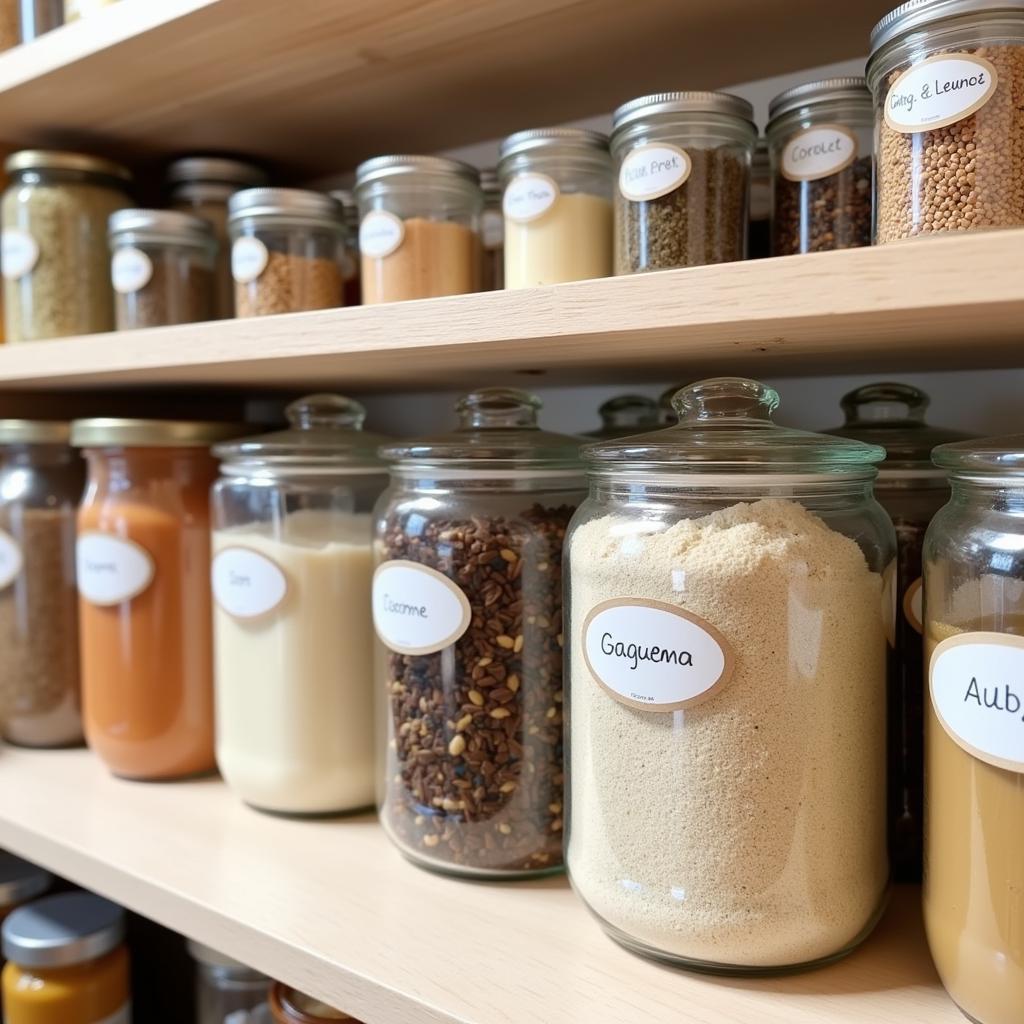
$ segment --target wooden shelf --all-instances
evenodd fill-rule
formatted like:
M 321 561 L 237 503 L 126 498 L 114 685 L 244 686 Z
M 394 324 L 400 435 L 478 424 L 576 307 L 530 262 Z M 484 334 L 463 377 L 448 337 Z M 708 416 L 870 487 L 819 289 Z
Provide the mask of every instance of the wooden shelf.
M 153 785 L 114 780 L 87 751 L 32 752 L 8 748 L 0 753 L 0 844 L 189 937 L 199 940 L 350 1012 L 370 1024 L 506 1024 L 536 1021 L 545 1024 L 690 1024 L 863 1024 L 871 1020 L 911 1024 L 954 1024 L 962 1019 L 937 982 L 922 939 L 916 889 L 897 890 L 887 917 L 864 947 L 838 965 L 783 979 L 738 981 L 689 975 L 640 960 L 607 940 L 562 879 L 504 884 L 469 883 L 431 875 L 404 862 L 369 815 L 324 823 L 266 817 L 240 804 L 217 779 Z

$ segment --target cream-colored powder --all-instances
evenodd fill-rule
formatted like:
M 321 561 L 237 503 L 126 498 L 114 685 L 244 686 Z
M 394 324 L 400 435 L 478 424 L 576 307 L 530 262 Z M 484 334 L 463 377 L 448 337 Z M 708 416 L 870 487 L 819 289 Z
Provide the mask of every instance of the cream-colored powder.
M 802 964 L 840 952 L 871 924 L 885 892 L 888 874 L 885 847 L 885 660 L 880 575 L 870 571 L 858 546 L 794 502 L 772 499 L 732 507 L 667 527 L 611 515 L 579 526 L 571 542 L 571 809 L 568 863 L 574 886 L 593 910 L 628 939 L 659 953 L 705 963 L 757 968 Z M 595 682 L 582 655 L 582 624 L 588 612 L 603 600 L 632 597 L 669 602 L 702 617 L 723 633 L 736 658 L 729 683 L 703 703 L 678 713 L 636 710 L 619 703 Z

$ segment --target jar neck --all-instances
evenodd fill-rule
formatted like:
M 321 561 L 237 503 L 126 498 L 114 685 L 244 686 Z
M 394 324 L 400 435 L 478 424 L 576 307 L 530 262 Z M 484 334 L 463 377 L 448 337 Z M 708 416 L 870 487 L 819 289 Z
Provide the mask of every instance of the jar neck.
M 966 510 L 981 508 L 994 511 L 1016 514 L 1024 514 L 1024 480 L 1001 477 L 988 479 L 979 477 L 963 478 L 952 476 L 950 480 L 952 504 Z

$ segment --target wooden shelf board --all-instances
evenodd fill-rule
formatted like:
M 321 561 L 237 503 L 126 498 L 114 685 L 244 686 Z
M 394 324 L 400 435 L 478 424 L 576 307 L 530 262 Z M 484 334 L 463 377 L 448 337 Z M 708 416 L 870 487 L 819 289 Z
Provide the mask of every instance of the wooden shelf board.
M 502 884 L 470 883 L 429 874 L 403 861 L 369 815 L 323 822 L 295 821 L 262 815 L 240 804 L 218 779 L 151 785 L 116 780 L 86 751 L 33 752 L 8 748 L 0 753 L 0 844 L 163 924 L 345 1009 L 369 1024 L 572 1024 L 821 1024 L 864 1024 L 868 1021 L 898 1021 L 902 1024 L 952 1024 L 962 1018 L 941 989 L 924 947 L 916 889 L 898 889 L 883 924 L 860 950 L 835 966 L 787 978 L 763 980 L 716 979 L 687 974 L 641 960 L 608 941 L 562 879 Z

